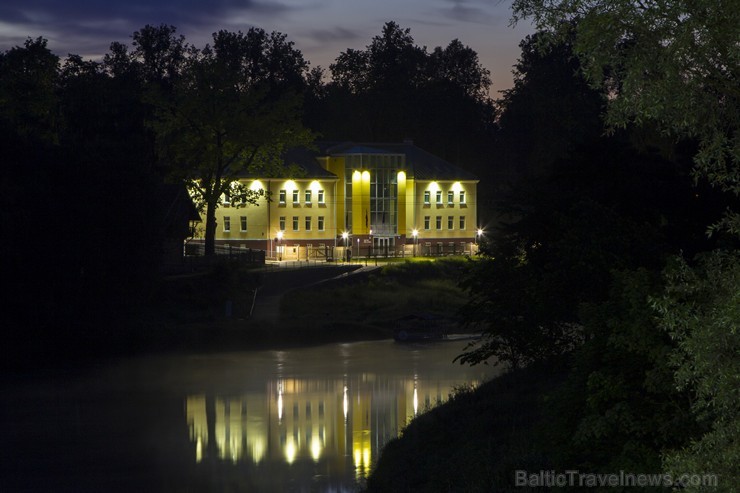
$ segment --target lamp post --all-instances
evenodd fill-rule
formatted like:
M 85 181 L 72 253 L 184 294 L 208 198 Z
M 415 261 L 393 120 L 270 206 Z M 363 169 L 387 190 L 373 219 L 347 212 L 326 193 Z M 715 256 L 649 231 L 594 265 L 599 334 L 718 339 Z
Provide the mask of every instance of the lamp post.
M 283 231 L 278 231 L 277 234 L 277 239 L 278 247 L 277 245 L 278 253 L 278 260 L 281 261 L 282 259 L 282 248 L 281 244 L 283 236 Z
M 478 228 L 476 232 L 475 241 L 477 247 L 480 240 L 480 238 L 483 234 L 483 229 L 479 228 Z
M 416 248 L 418 235 L 418 231 L 417 229 L 413 229 L 412 231 L 413 243 L 413 255 L 415 258 L 416 254 Z
M 344 241 L 344 254 L 343 256 L 345 261 L 346 261 L 348 257 L 347 254 L 347 246 L 348 238 L 348 234 L 345 230 L 345 232 L 342 232 L 342 237 Z

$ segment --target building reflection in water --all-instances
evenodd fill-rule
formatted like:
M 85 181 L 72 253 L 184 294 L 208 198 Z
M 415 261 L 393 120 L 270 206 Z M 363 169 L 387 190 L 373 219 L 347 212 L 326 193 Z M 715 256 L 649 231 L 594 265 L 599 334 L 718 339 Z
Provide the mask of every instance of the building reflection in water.
M 410 418 L 439 402 L 447 400 L 451 387 L 462 382 L 447 380 L 425 381 L 417 377 L 406 379 L 383 377 L 370 373 L 363 373 L 350 378 L 326 379 L 281 378 L 267 381 L 264 391 L 247 392 L 240 395 L 191 395 L 186 398 L 185 407 L 191 443 L 194 447 L 196 463 L 212 458 L 235 463 L 247 461 L 257 465 L 267 462 L 291 465 L 298 461 L 321 462 L 335 477 L 340 470 L 354 475 L 354 481 L 366 477 L 382 446 L 401 432 Z M 476 381 L 466 383 L 477 385 Z

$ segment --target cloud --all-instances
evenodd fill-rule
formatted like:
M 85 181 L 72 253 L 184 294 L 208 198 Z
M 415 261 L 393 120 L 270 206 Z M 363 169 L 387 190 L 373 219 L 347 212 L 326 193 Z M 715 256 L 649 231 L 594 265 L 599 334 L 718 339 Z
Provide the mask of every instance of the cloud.
M 492 25 L 500 23 L 502 19 L 500 15 L 493 14 L 489 9 L 472 6 L 465 0 L 446 0 L 451 6 L 440 9 L 440 11 L 445 18 L 453 19 L 458 21 L 472 23 L 487 24 Z
M 332 29 L 316 30 L 310 31 L 305 34 L 305 37 L 314 41 L 325 43 L 330 43 L 342 41 L 352 41 L 357 39 L 361 36 L 357 32 L 341 27 L 336 27 Z
M 101 54 L 105 52 L 112 41 L 128 41 L 132 33 L 148 24 L 155 25 L 164 24 L 173 25 L 191 41 L 188 32 L 211 33 L 227 26 L 244 29 L 256 24 L 278 18 L 303 7 L 270 0 L 119 0 L 67 0 L 63 2 L 56 0 L 4 0 L 0 8 L 0 50 L 22 44 L 27 38 L 41 36 L 48 39 L 50 48 L 58 53 L 71 52 L 81 54 L 79 50 Z

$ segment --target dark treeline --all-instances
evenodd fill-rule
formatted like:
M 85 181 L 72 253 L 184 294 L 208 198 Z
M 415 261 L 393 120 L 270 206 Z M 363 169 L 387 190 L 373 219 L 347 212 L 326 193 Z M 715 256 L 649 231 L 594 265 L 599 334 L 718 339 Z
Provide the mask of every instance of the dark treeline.
M 475 391 L 461 391 L 448 403 L 411 423 L 401 438 L 387 445 L 368 483 L 368 491 L 500 491 L 577 489 L 577 484 L 516 483 L 516 470 L 535 476 L 541 471 L 613 474 L 656 474 L 676 481 L 684 474 L 695 475 L 676 487 L 698 491 L 736 491 L 739 425 L 740 341 L 738 337 L 740 278 L 737 235 L 730 229 L 710 228 L 729 210 L 737 210 L 737 199 L 696 172 L 696 156 L 701 143 L 691 138 L 668 138 L 651 119 L 608 130 L 603 123 L 608 97 L 584 79 L 569 36 L 554 42 L 542 31 L 524 40 L 513 86 L 496 105 L 500 112 L 493 145 L 497 157 L 513 167 L 508 187 L 496 197 L 497 227 L 486 235 L 481 256 L 462 280 L 471 299 L 461 312 L 471 327 L 482 330 L 484 337 L 457 358 L 462 364 L 503 363 L 511 372 Z M 704 474 L 718 477 L 717 489 L 691 482 Z M 605 490 L 634 490 L 621 483 Z

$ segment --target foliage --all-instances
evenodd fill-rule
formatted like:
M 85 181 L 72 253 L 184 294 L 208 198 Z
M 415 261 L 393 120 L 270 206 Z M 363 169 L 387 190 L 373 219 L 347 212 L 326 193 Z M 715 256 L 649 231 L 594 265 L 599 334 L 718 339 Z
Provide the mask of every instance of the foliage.
M 476 52 L 455 38 L 445 47 L 436 47 L 432 52 L 416 45 L 409 29 L 401 28 L 396 22 L 388 22 L 383 26 L 381 34 L 374 37 L 364 50 L 349 49 L 341 53 L 330 67 L 331 81 L 319 91 L 312 91 L 307 118 L 310 126 L 329 138 L 362 141 L 398 142 L 412 137 L 419 145 L 452 162 L 465 162 L 468 168 L 482 165 L 492 135 L 494 111 L 488 93 L 491 83 L 489 71 L 482 66 Z M 348 118 L 345 110 L 352 107 L 352 118 Z
M 502 96 L 496 103 L 500 114 L 498 121 L 500 128 L 496 135 L 497 169 L 503 168 L 520 176 L 545 174 L 556 160 L 568 157 L 578 148 L 601 136 L 603 129 L 601 114 L 604 109 L 605 99 L 602 92 L 589 87 L 581 73 L 579 61 L 573 52 L 572 40 L 568 39 L 541 48 L 543 38 L 547 38 L 547 33 L 539 32 L 522 40 L 520 57 L 514 68 L 514 86 L 504 92 Z
M 59 63 L 59 57 L 53 54 L 47 47 L 47 40 L 40 38 L 26 40 L 23 47 L 15 47 L 0 55 L 0 124 L 5 137 L 10 134 L 17 138 L 52 142 L 56 140 L 56 126 L 58 118 L 56 86 Z
M 282 165 L 282 158 L 286 150 L 301 145 L 308 145 L 312 136 L 300 123 L 300 101 L 296 92 L 301 89 L 307 64 L 285 35 L 278 33 L 268 34 L 259 28 L 251 28 L 247 33 L 220 31 L 214 34 L 213 46 L 207 45 L 202 49 L 189 46 L 172 84 L 171 92 L 158 93 L 154 102 L 157 108 L 153 127 L 156 133 L 160 155 L 176 179 L 186 181 L 199 206 L 206 210 L 206 255 L 213 254 L 216 227 L 215 212 L 225 194 L 236 206 L 255 204 L 266 191 L 248 189 L 236 180 L 245 173 L 274 174 Z
M 719 475 L 717 491 L 737 491 L 738 473 L 737 466 L 740 462 L 740 445 L 737 440 L 740 435 L 740 357 L 740 336 L 738 332 L 740 317 L 740 256 L 737 251 L 717 251 L 700 256 L 696 266 L 692 267 L 683 259 L 677 257 L 665 272 L 667 286 L 663 295 L 653 297 L 653 305 L 660 315 L 660 324 L 677 345 L 668 358 L 679 388 L 692 393 L 692 410 L 697 420 L 705 429 L 705 433 L 691 442 L 686 448 L 667 453 L 665 459 L 666 469 L 677 477 L 684 473 L 703 474 L 710 473 Z M 686 484 L 687 491 L 699 491 L 703 489 L 694 484 Z
M 688 394 L 677 390 L 673 384 L 673 373 L 668 364 L 668 356 L 675 346 L 667 335 L 658 328 L 654 310 L 646 302 L 649 297 L 661 292 L 663 288 L 659 274 L 646 269 L 615 272 L 608 299 L 602 302 L 584 304 L 580 309 L 585 341 L 572 355 L 572 365 L 565 384 L 549 393 L 551 424 L 547 431 L 551 457 L 556 468 L 608 473 L 621 470 L 633 472 L 657 472 L 661 470 L 661 450 L 681 445 L 698 430 L 690 416 Z
M 123 329 L 136 316 L 157 274 L 164 231 L 156 192 L 161 181 L 153 170 L 152 141 L 144 125 L 145 112 L 136 81 L 113 78 L 103 65 L 71 54 L 63 63 L 47 49 L 45 40 L 37 38 L 0 55 L 0 146 L 3 150 L 3 224 L 15 239 L 4 243 L 3 272 L 16 284 L 8 301 L 10 319 L 24 321 L 9 328 L 6 363 L 31 365 L 87 357 L 103 346 L 115 351 L 122 347 Z
M 635 2 L 628 0 L 604 2 L 600 0 L 517 0 L 513 3 L 514 21 L 532 17 L 538 29 L 548 30 L 560 36 L 569 35 L 575 25 L 574 49 L 590 82 L 604 89 L 610 95 L 607 122 L 611 127 L 623 127 L 632 122 L 639 124 L 653 122 L 668 135 L 698 139 L 700 146 L 695 159 L 697 176 L 705 177 L 714 185 L 740 196 L 740 92 L 738 88 L 738 74 L 740 69 L 740 10 L 734 1 L 701 0 L 692 2 Z M 724 220 L 736 232 L 740 217 L 732 215 Z
M 696 252 L 706 244 L 702 233 L 706 218 L 717 209 L 709 194 L 698 198 L 685 171 L 691 164 L 667 161 L 655 156 L 642 154 L 633 149 L 625 139 L 604 138 L 589 146 L 583 146 L 568 159 L 554 163 L 548 175 L 523 180 L 502 203 L 501 210 L 513 219 L 494 232 L 481 248 L 482 258 L 463 282 L 471 300 L 464 312 L 468 323 L 480 327 L 486 334 L 481 344 L 469 349 L 459 360 L 464 363 L 479 363 L 491 356 L 515 366 L 571 351 L 582 338 L 580 304 L 587 302 L 602 302 L 608 298 L 613 271 L 641 267 L 660 269 L 665 256 L 683 249 Z

